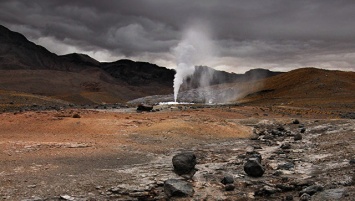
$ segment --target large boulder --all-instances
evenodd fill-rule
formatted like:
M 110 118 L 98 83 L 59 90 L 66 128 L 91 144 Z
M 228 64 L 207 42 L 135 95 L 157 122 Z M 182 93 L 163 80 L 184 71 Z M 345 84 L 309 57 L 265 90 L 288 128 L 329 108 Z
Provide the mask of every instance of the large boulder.
M 169 197 L 184 197 L 191 196 L 194 194 L 194 190 L 191 184 L 185 181 L 174 179 L 169 179 L 164 182 L 164 190 L 165 194 Z
M 145 104 L 139 104 L 137 108 L 137 111 L 151 111 L 153 108 L 153 106 Z
M 253 158 L 250 158 L 244 165 L 244 170 L 247 174 L 248 176 L 255 177 L 260 177 L 264 174 L 265 170 L 264 169 L 257 159 Z
M 191 152 L 185 152 L 176 155 L 172 158 L 172 162 L 174 167 L 174 171 L 179 175 L 188 174 L 195 171 L 195 167 L 196 163 L 197 163 L 195 154 Z

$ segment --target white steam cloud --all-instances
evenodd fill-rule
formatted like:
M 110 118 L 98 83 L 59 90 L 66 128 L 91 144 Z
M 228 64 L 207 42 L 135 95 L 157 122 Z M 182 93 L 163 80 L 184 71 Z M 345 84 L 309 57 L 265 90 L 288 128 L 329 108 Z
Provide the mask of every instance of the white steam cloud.
M 185 32 L 182 39 L 178 45 L 173 49 L 176 59 L 176 73 L 174 79 L 174 101 L 177 102 L 178 94 L 181 85 L 189 76 L 193 75 L 195 69 L 195 65 L 202 65 L 208 63 L 213 57 L 214 53 L 216 49 L 210 36 L 210 32 L 206 26 L 201 26 L 201 24 L 195 25 L 189 27 Z

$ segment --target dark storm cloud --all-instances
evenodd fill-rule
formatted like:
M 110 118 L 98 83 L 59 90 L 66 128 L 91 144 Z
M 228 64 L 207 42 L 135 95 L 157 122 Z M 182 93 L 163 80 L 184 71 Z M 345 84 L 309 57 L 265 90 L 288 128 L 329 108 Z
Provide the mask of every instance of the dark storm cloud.
M 225 0 L 202 0 L 198 1 L 184 0 L 150 0 L 118 1 L 70 0 L 34 1 L 6 0 L 0 2 L 0 23 L 13 30 L 21 32 L 35 42 L 39 42 L 51 50 L 58 53 L 68 53 L 75 50 L 90 53 L 100 60 L 104 53 L 113 58 L 127 57 L 143 59 L 163 65 L 169 65 L 173 63 L 173 57 L 170 53 L 171 48 L 177 45 L 186 26 L 194 22 L 203 22 L 209 25 L 214 39 L 220 50 L 219 59 L 213 65 L 233 71 L 239 71 L 233 68 L 265 67 L 277 69 L 290 68 L 313 65 L 319 67 L 355 70 L 355 28 L 353 21 L 355 17 L 355 3 L 351 0 L 325 0 L 303 1 L 271 0 L 249 1 Z

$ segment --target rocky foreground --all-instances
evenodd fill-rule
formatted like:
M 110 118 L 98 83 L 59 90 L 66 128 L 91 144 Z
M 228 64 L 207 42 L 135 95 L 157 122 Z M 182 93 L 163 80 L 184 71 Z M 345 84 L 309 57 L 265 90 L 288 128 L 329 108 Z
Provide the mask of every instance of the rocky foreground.
M 249 138 L 225 138 L 217 139 L 212 136 L 210 140 L 203 138 L 192 143 L 180 141 L 181 145 L 175 145 L 165 150 L 169 143 L 164 144 L 164 139 L 170 137 L 164 134 L 164 138 L 140 137 L 136 139 L 131 132 L 129 139 L 138 140 L 141 146 L 160 146 L 162 151 L 154 150 L 132 149 L 129 144 L 121 145 L 119 149 L 126 150 L 128 154 L 115 160 L 129 160 L 119 165 L 106 167 L 105 160 L 101 161 L 95 167 L 85 171 L 68 174 L 63 173 L 44 177 L 54 179 L 50 181 L 43 181 L 35 176 L 26 178 L 26 182 L 22 185 L 13 183 L 22 180 L 15 175 L 21 173 L 21 168 L 45 169 L 44 165 L 23 167 L 19 164 L 14 166 L 18 170 L 1 169 L 0 174 L 0 196 L 5 200 L 24 200 L 28 201 L 43 200 L 320 200 L 352 200 L 355 196 L 355 123 L 354 119 L 296 118 L 269 115 L 265 112 L 263 116 L 255 115 L 255 111 L 247 109 L 234 110 L 228 108 L 208 110 L 203 113 L 196 111 L 170 111 L 171 108 L 152 113 L 135 114 L 131 113 L 123 119 L 137 119 L 136 115 L 142 115 L 143 120 L 147 117 L 164 119 L 161 115 L 167 115 L 171 118 L 178 115 L 186 121 L 190 121 L 202 124 L 209 129 L 217 125 L 227 126 L 232 125 L 250 128 Z M 24 152 L 36 153 L 43 149 L 59 149 L 84 150 L 91 147 L 96 147 L 95 143 L 67 143 L 51 143 L 35 145 L 13 146 L 11 150 L 2 145 L 2 154 L 14 155 Z M 206 114 L 217 113 L 218 110 L 222 120 L 206 118 Z M 237 113 L 248 113 L 243 117 L 225 118 Z M 149 121 L 126 126 L 127 129 L 135 125 L 139 126 Z M 82 112 L 78 120 L 85 118 L 86 113 Z M 46 163 L 47 169 L 51 169 L 54 164 Z M 190 133 L 178 134 L 181 139 Z M 38 183 L 31 183 L 31 179 L 37 179 Z M 52 191 L 61 192 L 53 195 Z M 139 155 L 140 160 L 134 162 Z M 66 184 L 59 181 L 65 179 Z M 194 130 L 202 129 L 197 126 Z M 17 159 L 13 163 L 20 163 Z M 76 162 L 80 165 L 81 159 Z M 220 110 L 226 110 L 222 114 Z M 35 170 L 31 172 L 36 175 Z

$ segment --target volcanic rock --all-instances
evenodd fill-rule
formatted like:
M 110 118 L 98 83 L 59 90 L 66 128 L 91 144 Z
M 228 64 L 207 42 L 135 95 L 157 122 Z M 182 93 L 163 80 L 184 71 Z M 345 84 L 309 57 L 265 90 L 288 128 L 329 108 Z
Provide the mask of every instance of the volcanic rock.
M 265 170 L 264 169 L 258 161 L 257 159 L 248 159 L 244 166 L 244 170 L 247 174 L 248 175 L 252 177 L 260 177 L 264 174 Z
M 234 183 L 234 179 L 233 176 L 229 175 L 228 175 L 224 176 L 224 177 L 221 181 L 221 183 L 225 185 Z
M 303 194 L 307 194 L 312 195 L 316 193 L 316 192 L 323 191 L 323 187 L 318 185 L 314 185 L 304 188 L 302 191 L 301 190 L 299 194 L 301 195 Z
M 145 104 L 139 104 L 137 108 L 137 111 L 151 111 L 153 108 L 153 106 Z
M 184 174 L 188 174 L 194 171 L 195 171 L 195 166 L 197 162 L 196 161 L 196 157 L 194 153 L 189 152 L 185 152 L 176 155 L 172 158 L 172 162 L 174 167 L 174 171 L 178 174 L 180 175 Z
M 299 124 L 300 123 L 298 119 L 295 119 L 293 122 L 293 124 Z
M 290 149 L 291 148 L 291 144 L 287 143 L 285 143 L 281 145 L 280 148 L 283 149 Z
M 279 191 L 278 189 L 268 186 L 266 186 L 262 187 L 261 189 L 259 189 L 256 191 L 254 193 L 255 196 L 269 196 Z
M 225 190 L 228 191 L 233 191 L 235 189 L 235 185 L 233 184 L 229 184 L 225 185 Z
M 305 193 L 301 195 L 299 200 L 302 201 L 307 201 L 311 200 L 311 196 L 309 194 Z
M 164 182 L 164 190 L 165 194 L 169 197 L 182 197 L 191 196 L 195 193 L 191 184 L 185 181 L 174 179 L 169 179 Z
M 297 141 L 302 140 L 302 135 L 299 133 L 298 133 L 294 135 L 294 140 Z
M 303 133 L 305 133 L 306 129 L 307 128 L 301 128 L 300 132 Z
M 76 114 L 73 115 L 72 118 L 81 118 L 81 116 L 80 115 L 76 113 Z

